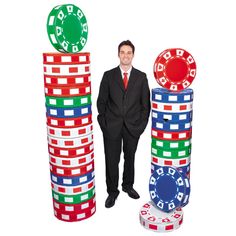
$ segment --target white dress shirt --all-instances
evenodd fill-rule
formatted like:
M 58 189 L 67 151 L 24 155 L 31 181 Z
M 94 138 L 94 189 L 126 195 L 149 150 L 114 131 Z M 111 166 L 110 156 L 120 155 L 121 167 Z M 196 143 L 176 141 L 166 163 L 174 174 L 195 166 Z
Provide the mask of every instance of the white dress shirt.
M 122 66 L 119 66 L 121 71 L 122 77 L 123 80 L 124 78 L 124 73 L 128 73 L 127 77 L 129 81 L 130 74 L 132 69 L 132 66 L 130 67 L 128 71 L 124 71 L 121 67 Z

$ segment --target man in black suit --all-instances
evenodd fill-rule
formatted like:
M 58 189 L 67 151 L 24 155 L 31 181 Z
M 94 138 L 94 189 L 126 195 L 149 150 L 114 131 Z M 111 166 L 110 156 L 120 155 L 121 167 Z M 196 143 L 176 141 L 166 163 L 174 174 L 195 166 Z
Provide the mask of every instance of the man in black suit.
M 132 61 L 134 56 L 135 46 L 128 40 L 120 43 L 118 47 L 118 56 L 120 60 L 120 66 L 105 72 L 101 81 L 99 93 L 97 101 L 98 115 L 98 121 L 103 133 L 106 167 L 106 180 L 108 196 L 104 205 L 108 208 L 112 207 L 115 203 L 116 198 L 119 194 L 118 186 L 119 176 L 119 164 L 122 144 L 123 142 L 124 162 L 124 168 L 123 175 L 122 190 L 128 194 L 131 198 L 138 199 L 140 195 L 133 189 L 134 179 L 134 166 L 135 154 L 137 147 L 139 138 L 145 129 L 147 124 L 150 111 L 150 92 L 147 79 L 146 74 L 132 67 Z

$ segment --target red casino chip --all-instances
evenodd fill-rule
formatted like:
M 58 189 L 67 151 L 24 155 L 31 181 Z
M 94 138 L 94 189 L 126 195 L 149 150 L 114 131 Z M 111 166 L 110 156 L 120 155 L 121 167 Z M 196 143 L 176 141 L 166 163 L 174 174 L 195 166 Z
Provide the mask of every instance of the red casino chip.
M 154 75 L 158 84 L 167 89 L 173 91 L 180 91 L 185 89 L 190 86 L 194 79 L 196 75 L 196 64 L 191 54 L 186 51 L 186 50 L 178 48 L 174 48 L 172 49 L 168 49 L 162 52 L 157 58 L 154 64 Z
M 44 83 L 45 87 L 47 85 L 56 87 L 61 86 L 73 86 L 80 85 L 86 83 L 91 82 L 91 75 L 89 74 L 85 74 L 85 75 L 67 76 L 59 75 L 55 76 L 51 75 L 44 75 Z
M 145 228 L 155 232 L 169 232 L 179 228 L 181 225 L 183 221 L 183 212 L 181 208 L 177 208 L 173 211 L 167 213 L 158 209 L 152 201 L 150 201 L 141 207 L 139 214 L 139 217 L 141 225 Z
M 75 64 L 89 64 L 90 62 L 90 54 L 89 52 L 86 52 L 82 53 L 43 53 L 43 64 L 51 64 L 55 65 L 58 64 L 63 65 L 70 64 L 68 65 Z
M 96 211 L 96 206 L 93 207 L 93 208 L 86 210 L 80 213 L 62 213 L 58 211 L 58 210 L 54 208 L 54 215 L 60 220 L 66 221 L 69 222 L 80 221 L 88 218 L 92 216 Z
M 192 136 L 192 129 L 187 130 L 179 132 L 168 132 L 161 130 L 157 130 L 152 128 L 152 137 L 157 139 L 166 140 L 186 140 L 191 138 Z
M 74 148 L 64 148 L 53 146 L 49 144 L 48 143 L 48 148 L 49 154 L 60 157 L 66 157 L 70 158 L 77 157 L 89 154 L 94 149 L 93 140 L 92 142 L 83 146 L 81 146 Z
M 52 127 L 61 128 L 74 128 L 83 126 L 88 125 L 92 123 L 92 116 L 91 114 L 89 115 L 76 118 L 60 118 L 50 117 L 48 116 L 46 117 L 47 121 L 47 125 Z
M 71 86 L 67 87 L 63 86 L 57 87 L 45 85 L 45 95 L 48 96 L 57 96 L 61 97 L 61 96 L 65 97 L 82 96 L 86 95 L 91 94 L 91 82 L 89 82 L 81 85 L 77 85 L 74 87 Z
M 48 144 L 49 144 L 55 147 L 64 148 L 75 148 L 79 147 L 83 145 L 86 145 L 92 142 L 93 140 L 93 134 L 89 134 L 89 135 L 76 138 L 60 138 L 48 136 L 47 138 L 48 140 Z
M 79 75 L 90 74 L 90 64 L 77 64 L 71 65 L 73 64 L 65 65 L 60 65 L 48 64 L 44 64 L 43 69 L 44 67 L 44 74 L 47 75 L 55 75 L 53 76 L 64 75 L 66 76 L 71 75 Z
M 152 157 L 151 159 L 152 163 L 162 166 L 174 166 L 179 167 L 187 165 L 190 163 L 191 159 L 190 157 L 178 159 L 169 159 L 161 158 L 153 156 Z
M 92 160 L 92 161 L 84 165 L 77 167 L 70 168 L 62 167 L 55 166 L 50 163 L 50 170 L 53 174 L 61 176 L 80 176 L 88 173 L 89 172 L 94 171 L 94 160 Z
M 94 152 L 92 152 L 84 156 L 82 156 L 75 158 L 64 158 L 58 157 L 51 155 L 49 155 L 49 157 L 50 163 L 56 166 L 63 167 L 78 167 L 92 161 L 94 158 Z
M 192 111 L 193 104 L 192 102 L 186 103 L 177 103 L 179 104 L 171 103 L 161 103 L 152 101 L 152 110 L 162 112 L 175 112 L 173 113 L 187 112 Z
M 63 128 L 57 128 L 49 126 L 47 126 L 47 132 L 49 136 L 60 138 L 74 138 L 88 135 L 92 133 L 93 129 L 93 125 L 91 124 L 87 125 L 85 125 L 80 127 L 72 128 L 67 128 L 69 129 Z

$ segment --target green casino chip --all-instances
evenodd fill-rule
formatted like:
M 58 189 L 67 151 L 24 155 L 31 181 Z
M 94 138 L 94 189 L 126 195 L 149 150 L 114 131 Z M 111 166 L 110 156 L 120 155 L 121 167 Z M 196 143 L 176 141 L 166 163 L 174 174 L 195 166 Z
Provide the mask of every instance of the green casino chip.
M 56 191 L 52 190 L 52 195 L 55 200 L 61 203 L 68 204 L 79 204 L 84 202 L 90 199 L 94 196 L 95 192 L 95 187 L 94 187 L 90 190 L 89 191 L 74 195 L 67 195 L 55 192 Z
M 64 5 L 60 5 L 53 8 L 48 17 L 47 24 L 47 31 L 50 41 L 54 48 L 61 52 L 77 53 L 81 51 L 84 47 L 87 41 L 88 33 L 88 27 L 86 18 L 81 9 L 76 6 L 72 4 L 66 4 Z
M 162 158 L 171 159 L 177 159 L 189 157 L 191 154 L 191 145 L 182 149 L 179 149 L 175 150 L 169 149 L 165 150 L 165 149 L 154 148 L 152 147 L 151 151 L 152 155 Z
M 189 147 L 191 144 L 191 139 L 185 140 L 176 140 L 178 141 L 170 140 L 162 140 L 154 138 L 152 138 L 152 147 L 158 149 L 162 149 L 167 150 L 171 149 L 172 150 L 180 150 Z
M 91 94 L 83 96 L 69 97 L 57 97 L 45 96 L 46 104 L 48 106 L 56 107 L 61 108 L 68 108 L 84 106 L 92 104 L 91 103 Z

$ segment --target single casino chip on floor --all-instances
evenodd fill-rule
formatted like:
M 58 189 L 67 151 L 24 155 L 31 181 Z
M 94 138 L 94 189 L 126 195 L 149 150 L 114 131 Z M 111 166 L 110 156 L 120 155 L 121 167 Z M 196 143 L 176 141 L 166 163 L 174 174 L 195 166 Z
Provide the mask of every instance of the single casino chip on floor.
M 169 232 L 179 228 L 181 225 L 183 221 L 183 212 L 181 208 L 178 208 L 173 211 L 169 213 L 164 212 L 158 209 L 152 201 L 149 201 L 149 202 L 142 206 L 142 207 L 139 212 L 139 218 L 141 225 L 145 228 L 155 232 Z

